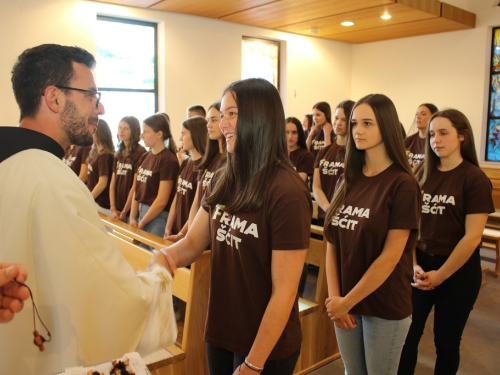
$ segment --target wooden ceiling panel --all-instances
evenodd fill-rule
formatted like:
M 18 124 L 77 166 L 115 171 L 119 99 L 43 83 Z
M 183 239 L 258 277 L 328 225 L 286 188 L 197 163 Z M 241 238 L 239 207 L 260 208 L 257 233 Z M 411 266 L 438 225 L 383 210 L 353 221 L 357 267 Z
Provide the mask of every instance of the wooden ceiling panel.
M 430 13 L 420 9 L 407 6 L 399 3 L 366 9 L 353 12 L 349 12 L 338 15 L 316 19 L 276 28 L 280 30 L 307 35 L 312 35 L 320 37 L 379 27 L 385 27 L 391 25 L 438 17 L 440 16 L 440 5 L 439 1 L 435 1 Z M 356 25 L 349 27 L 341 26 L 342 21 L 352 21 Z M 383 14 L 388 14 L 393 17 L 387 21 L 380 18 Z M 312 34 L 309 29 L 317 29 L 318 33 Z
M 223 1 L 207 0 L 90 0 L 94 1 L 187 14 L 218 19 L 288 32 L 354 43 L 363 43 L 466 29 L 475 27 L 475 14 L 437 0 L 227 0 Z M 354 21 L 355 25 L 348 28 L 339 25 L 344 20 Z M 379 17 L 387 12 L 393 17 L 389 20 L 383 20 Z M 319 29 L 315 35 L 309 29 Z
M 407 23 L 376 28 L 326 36 L 324 38 L 347 42 L 357 44 L 409 37 L 461 30 L 471 28 L 466 25 L 441 17 Z
M 189 14 L 199 16 L 213 18 L 219 18 L 239 12 L 276 2 L 281 0 L 233 0 L 227 1 L 205 0 L 164 0 L 162 1 L 156 0 L 156 4 L 150 7 L 152 9 Z
M 147 8 L 153 5 L 159 1 L 160 0 L 94 0 L 92 1 L 107 3 L 113 4 L 117 5 L 128 6 L 143 8 Z
M 282 0 L 222 17 L 219 19 L 240 23 L 269 28 L 276 28 L 281 26 L 329 16 L 387 4 L 395 3 L 395 0 L 331 0 L 327 1 L 323 0 Z

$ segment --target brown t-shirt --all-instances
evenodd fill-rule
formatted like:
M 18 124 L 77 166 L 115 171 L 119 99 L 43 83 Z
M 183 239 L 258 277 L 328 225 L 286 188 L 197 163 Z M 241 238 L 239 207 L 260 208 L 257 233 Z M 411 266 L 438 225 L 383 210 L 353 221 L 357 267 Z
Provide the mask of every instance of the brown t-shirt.
M 144 147 L 138 144 L 135 149 L 127 156 L 124 155 L 120 156 L 115 156 L 113 168 L 113 173 L 115 173 L 115 206 L 118 211 L 122 211 L 127 201 L 129 193 L 132 187 L 134 179 L 134 175 L 137 171 L 139 165 L 139 161 L 146 151 Z
M 492 186 L 490 181 L 481 169 L 465 159 L 459 166 L 450 171 L 442 172 L 438 170 L 434 171 L 423 185 L 422 211 L 419 240 L 417 246 L 420 250 L 433 255 L 439 255 L 450 256 L 457 244 L 465 236 L 465 220 L 467 214 L 490 213 L 495 211 L 492 199 Z
M 334 194 L 337 182 L 340 177 L 344 172 L 344 162 L 343 157 L 340 152 L 346 147 L 338 145 L 335 141 L 332 144 L 320 150 L 315 161 L 314 168 L 319 168 L 320 180 L 322 189 L 327 199 L 331 202 Z M 322 208 L 318 206 L 318 218 L 323 219 L 325 218 L 325 212 Z
M 313 164 L 314 166 L 314 160 L 312 154 L 308 150 L 301 148 L 297 148 L 299 149 L 293 151 L 289 153 L 289 158 L 292 164 L 295 168 L 298 173 L 302 172 L 308 175 L 312 175 L 314 171 Z
M 316 132 L 311 141 L 310 151 L 313 156 L 314 161 L 315 160 L 317 156 L 318 152 L 326 146 L 323 129 L 320 129 L 320 130 Z M 334 138 L 334 133 L 332 130 L 331 137 L 331 141 L 333 144 Z
M 176 206 L 171 210 L 170 215 L 175 214 L 172 230 L 172 233 L 178 233 L 182 228 L 189 218 L 189 214 L 195 195 L 198 182 L 198 173 L 194 170 L 199 160 L 193 161 L 189 158 L 183 162 L 181 166 L 176 188 Z
M 77 176 L 79 176 L 82 164 L 87 164 L 87 158 L 89 154 L 91 147 L 84 147 L 75 145 L 73 148 L 69 147 L 66 149 L 64 157 L 63 156 L 63 161 L 74 171 Z
M 88 165 L 87 185 L 90 191 L 92 191 L 99 181 L 99 177 L 104 176 L 108 177 L 106 188 L 103 190 L 99 196 L 95 198 L 96 203 L 101 207 L 108 209 L 110 208 L 109 192 L 109 188 L 110 184 L 113 165 L 114 155 L 109 153 L 98 152 L 93 158 Z
M 378 175 L 371 177 L 361 176 L 354 181 L 346 197 L 345 205 L 329 224 L 325 223 L 325 229 L 333 237 L 337 262 L 337 269 L 342 297 L 350 292 L 382 252 L 388 232 L 394 229 L 410 229 L 415 233 L 418 228 L 419 208 L 419 188 L 415 180 L 406 172 L 393 164 Z M 391 320 L 398 320 L 408 317 L 412 312 L 412 294 L 410 282 L 413 272 L 412 249 L 415 241 L 407 241 L 403 255 L 393 271 L 381 286 L 351 309 L 351 313 Z
M 254 341 L 272 292 L 271 265 L 273 250 L 291 250 L 308 248 L 310 235 L 311 201 L 310 194 L 302 180 L 282 167 L 277 166 L 275 175 L 270 182 L 270 188 L 263 205 L 256 213 L 225 213 L 223 205 L 211 206 L 207 208 L 210 220 L 212 268 L 208 312 L 205 333 L 205 341 L 215 346 L 243 355 L 248 353 Z M 285 328 L 276 345 L 269 356 L 270 360 L 283 359 L 294 353 L 301 345 L 301 329 L 296 299 Z
M 210 185 L 215 172 L 219 167 L 219 163 L 222 156 L 219 152 L 213 159 L 209 165 L 205 170 L 199 172 L 199 177 L 198 179 L 200 183 L 200 191 L 198 199 L 198 203 L 200 207 L 205 194 L 207 189 Z
M 154 154 L 150 151 L 144 154 L 142 161 L 139 162 L 139 166 L 137 172 L 137 177 L 135 198 L 138 202 L 151 206 L 157 196 L 159 188 L 160 181 L 172 181 L 174 182 L 167 205 L 165 206 L 164 211 L 169 211 L 175 192 L 175 184 L 179 171 L 179 165 L 176 156 L 168 149 L 166 148 L 157 154 Z
M 405 148 L 407 153 L 408 161 L 412 167 L 417 165 L 424 159 L 425 155 L 425 147 L 426 139 L 420 137 L 418 132 L 410 136 L 405 139 Z

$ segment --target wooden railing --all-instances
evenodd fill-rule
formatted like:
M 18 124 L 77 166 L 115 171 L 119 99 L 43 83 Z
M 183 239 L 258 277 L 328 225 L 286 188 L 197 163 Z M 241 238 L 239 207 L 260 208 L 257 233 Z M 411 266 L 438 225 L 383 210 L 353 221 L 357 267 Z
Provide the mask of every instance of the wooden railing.
M 210 252 L 206 251 L 191 265 L 190 269 L 183 267 L 178 269 L 173 282 L 173 294 L 186 303 L 185 317 L 179 329 L 182 333 L 181 340 L 175 345 L 166 348 L 151 358 L 152 362 L 148 363 L 148 367 L 153 375 L 186 375 L 191 374 L 208 375 L 204 341 L 203 337 L 208 301 L 208 292 L 210 277 Z M 109 234 L 127 260 L 135 270 L 142 270 L 146 268 L 152 256 L 151 252 L 139 246 L 139 242 L 158 249 L 171 244 L 170 242 L 100 213 L 101 218 L 107 228 L 113 230 Z

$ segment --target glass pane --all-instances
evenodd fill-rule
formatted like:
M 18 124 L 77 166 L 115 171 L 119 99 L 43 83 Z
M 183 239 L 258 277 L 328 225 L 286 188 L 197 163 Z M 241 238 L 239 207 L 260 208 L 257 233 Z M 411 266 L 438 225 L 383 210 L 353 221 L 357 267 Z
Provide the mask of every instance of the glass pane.
M 489 120 L 488 133 L 487 147 L 486 160 L 489 161 L 500 161 L 500 120 Z
M 492 68 L 493 72 L 500 72 L 500 28 L 499 28 L 495 30 L 493 38 L 493 45 Z
M 264 40 L 248 39 L 242 39 L 242 79 L 251 78 L 262 78 L 267 80 L 278 88 L 279 77 L 278 76 L 279 50 L 279 43 Z
M 148 89 L 153 90 L 155 85 L 155 27 L 102 20 L 98 20 L 96 33 L 97 57 L 97 64 L 96 71 L 98 87 L 103 88 L 117 88 Z
M 490 97 L 491 97 L 490 106 L 489 116 L 492 117 L 500 117 L 500 75 L 496 75 L 492 76 L 492 83 Z
M 117 128 L 121 119 L 126 116 L 135 116 L 142 125 L 142 121 L 155 113 L 155 93 L 122 92 L 104 91 L 102 93 L 102 102 L 105 109 L 105 114 L 99 117 L 106 121 L 110 127 L 115 145 L 117 145 Z

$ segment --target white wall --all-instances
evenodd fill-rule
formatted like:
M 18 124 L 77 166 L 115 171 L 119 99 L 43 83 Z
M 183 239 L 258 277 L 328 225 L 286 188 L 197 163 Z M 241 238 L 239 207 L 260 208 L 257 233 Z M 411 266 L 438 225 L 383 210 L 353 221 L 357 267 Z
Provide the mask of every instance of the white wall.
M 178 124 L 184 119 L 186 108 L 191 104 L 200 103 L 206 106 L 220 98 L 223 88 L 233 81 L 240 78 L 241 64 L 241 36 L 254 36 L 284 41 L 283 52 L 286 68 L 282 72 L 286 79 L 281 91 L 287 115 L 302 118 L 303 114 L 311 112 L 311 107 L 315 102 L 324 100 L 333 104 L 351 96 L 351 45 L 312 37 L 306 37 L 265 29 L 185 15 L 76 0 L 19 0 L 10 4 L 2 0 L 0 7 L 0 23 L 6 32 L 0 34 L 0 43 L 2 50 L 0 57 L 0 111 L 3 115 L 0 121 L 0 125 L 16 125 L 18 120 L 18 112 L 10 85 L 10 71 L 18 55 L 26 48 L 44 43 L 56 43 L 81 46 L 95 53 L 94 28 L 96 14 L 125 17 L 159 22 L 160 76 L 160 110 L 166 110 L 171 117 L 174 135 L 177 139 L 180 132 Z
M 477 149 L 480 159 L 484 159 L 484 141 L 486 125 L 487 99 L 489 83 L 488 76 L 491 48 L 491 27 L 500 25 L 500 7 L 492 7 L 493 0 L 447 1 L 467 9 L 477 15 L 475 29 L 437 34 L 353 46 L 352 67 L 352 95 L 356 99 L 373 92 L 379 92 L 388 95 L 395 103 L 401 120 L 407 129 L 411 125 L 417 106 L 425 101 L 436 104 L 439 108 L 452 107 L 460 110 L 468 117 L 473 127 Z

